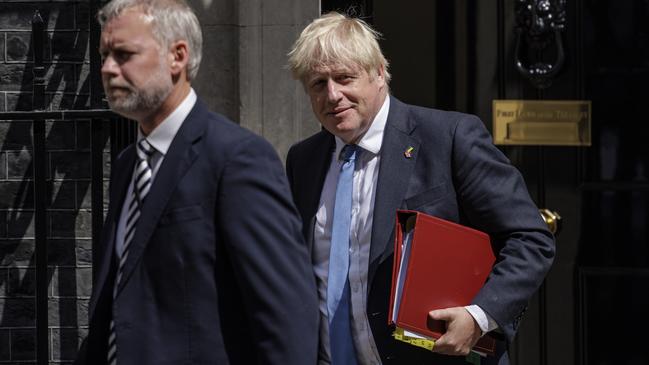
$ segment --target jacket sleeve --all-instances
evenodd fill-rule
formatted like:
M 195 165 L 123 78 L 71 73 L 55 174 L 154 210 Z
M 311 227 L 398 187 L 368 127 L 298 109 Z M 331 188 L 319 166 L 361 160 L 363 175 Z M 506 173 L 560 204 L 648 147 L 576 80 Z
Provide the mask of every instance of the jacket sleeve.
M 315 364 L 317 356 L 318 324 L 317 292 L 306 248 L 301 233 L 301 223 L 292 199 L 284 169 L 272 146 L 259 137 L 251 136 L 233 147 L 221 177 L 217 208 L 218 225 L 223 228 L 223 237 L 234 272 L 236 281 L 242 292 L 244 309 L 250 322 L 252 339 L 261 364 Z
M 452 157 L 454 181 L 461 210 L 471 225 L 489 234 L 496 254 L 496 262 L 486 283 L 472 302 L 478 305 L 496 321 L 508 340 L 512 341 L 529 300 L 541 284 L 552 263 L 555 252 L 554 238 L 543 221 L 537 208 L 530 197 L 521 174 L 493 144 L 490 135 L 479 118 L 468 116 L 459 121 L 454 132 Z

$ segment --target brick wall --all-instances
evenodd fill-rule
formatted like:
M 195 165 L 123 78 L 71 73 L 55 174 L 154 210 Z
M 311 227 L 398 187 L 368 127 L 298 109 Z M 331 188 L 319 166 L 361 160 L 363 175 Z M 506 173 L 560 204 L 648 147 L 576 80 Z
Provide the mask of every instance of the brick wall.
M 91 287 L 90 133 L 90 122 L 86 120 L 47 122 L 48 208 L 48 251 L 49 281 L 48 298 L 50 363 L 69 363 L 75 358 L 77 347 L 87 331 L 87 308 Z M 47 23 L 48 37 L 45 57 L 47 73 L 46 98 L 47 108 L 52 110 L 87 108 L 89 100 L 88 23 L 88 1 L 26 1 L 3 0 L 0 4 L 0 111 L 28 110 L 32 108 L 32 80 L 31 19 L 37 7 Z M 34 222 L 31 162 L 31 122 L 17 121 L 0 121 L 0 364 L 35 363 L 35 291 Z

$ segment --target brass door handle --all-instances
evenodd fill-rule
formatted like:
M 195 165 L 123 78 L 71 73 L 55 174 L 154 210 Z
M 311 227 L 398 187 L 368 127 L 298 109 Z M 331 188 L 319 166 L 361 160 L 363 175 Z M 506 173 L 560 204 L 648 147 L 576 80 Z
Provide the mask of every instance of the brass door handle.
M 543 219 L 547 225 L 549 230 L 556 236 L 560 231 L 562 227 L 562 219 L 560 215 L 556 211 L 552 211 L 548 209 L 544 208 L 539 210 L 540 214 Z

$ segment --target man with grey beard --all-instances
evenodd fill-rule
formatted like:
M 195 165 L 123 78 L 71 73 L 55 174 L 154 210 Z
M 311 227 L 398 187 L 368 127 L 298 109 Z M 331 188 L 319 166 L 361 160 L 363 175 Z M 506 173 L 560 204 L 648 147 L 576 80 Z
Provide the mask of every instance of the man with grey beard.
M 96 269 L 89 309 L 89 333 L 76 360 L 80 364 L 312 364 L 316 362 L 317 332 L 317 294 L 308 256 L 300 232 L 300 221 L 292 201 L 283 168 L 274 150 L 266 141 L 207 109 L 190 86 L 200 64 L 202 36 L 196 15 L 183 0 L 113 0 L 98 13 L 102 31 L 100 44 L 102 81 L 110 107 L 118 114 L 137 121 L 139 126 L 137 142 L 123 150 L 112 164 L 109 210 L 94 264 Z

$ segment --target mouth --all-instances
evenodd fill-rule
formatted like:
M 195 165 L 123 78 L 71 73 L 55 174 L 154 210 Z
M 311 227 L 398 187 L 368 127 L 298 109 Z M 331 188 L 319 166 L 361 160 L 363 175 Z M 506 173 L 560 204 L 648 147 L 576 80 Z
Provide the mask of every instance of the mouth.
M 110 86 L 110 84 L 107 88 L 107 94 L 126 94 L 131 92 L 130 88 L 123 86 Z
M 347 106 L 343 107 L 338 107 L 327 113 L 329 115 L 338 118 L 342 117 L 348 111 L 352 109 L 354 109 L 350 106 Z

